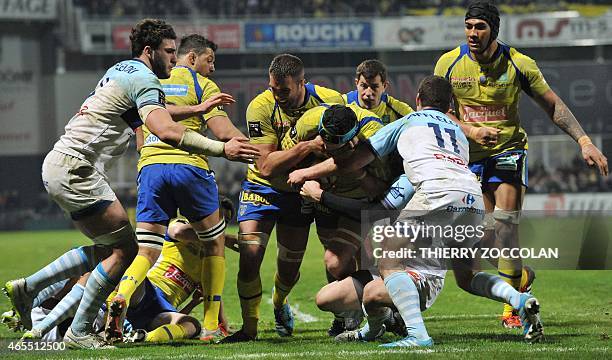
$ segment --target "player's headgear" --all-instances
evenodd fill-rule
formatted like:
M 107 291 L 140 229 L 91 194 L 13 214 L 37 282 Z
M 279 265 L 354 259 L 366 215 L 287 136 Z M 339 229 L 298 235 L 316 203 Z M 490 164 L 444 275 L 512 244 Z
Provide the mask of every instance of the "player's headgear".
M 470 3 L 465 16 L 465 20 L 472 19 L 479 19 L 484 21 L 488 24 L 491 29 L 491 34 L 489 42 L 486 47 L 487 49 L 493 41 L 496 40 L 499 32 L 500 24 L 500 18 L 499 11 L 495 5 L 488 1 L 477 0 Z
M 328 107 L 323 113 L 320 119 L 318 129 L 318 133 L 324 141 L 335 144 L 342 144 L 346 143 L 356 136 L 359 130 L 357 118 L 353 110 L 343 105 L 336 104 Z

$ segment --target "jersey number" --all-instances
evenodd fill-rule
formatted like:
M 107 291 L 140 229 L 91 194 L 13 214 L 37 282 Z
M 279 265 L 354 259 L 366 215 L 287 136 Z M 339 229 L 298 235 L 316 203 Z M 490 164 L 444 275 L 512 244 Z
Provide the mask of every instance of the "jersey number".
M 428 127 L 432 128 L 436 138 L 438 146 L 441 148 L 445 148 L 445 142 L 442 136 L 442 133 L 439 125 L 435 123 L 428 123 Z M 457 144 L 456 135 L 455 130 L 447 128 L 443 128 L 445 132 L 449 135 L 453 149 L 454 153 L 460 154 L 460 150 Z

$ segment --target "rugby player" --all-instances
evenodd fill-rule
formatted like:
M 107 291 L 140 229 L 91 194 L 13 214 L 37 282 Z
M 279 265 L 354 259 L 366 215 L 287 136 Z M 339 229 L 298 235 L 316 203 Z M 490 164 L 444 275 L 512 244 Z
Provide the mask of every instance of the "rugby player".
M 211 140 L 173 121 L 165 107 L 164 94 L 158 78 L 168 78 L 176 59 L 175 33 L 171 26 L 160 20 L 144 19 L 136 25 L 131 34 L 133 59 L 120 62 L 110 68 L 97 84 L 96 88 L 84 102 L 77 114 L 70 120 L 63 135 L 43 162 L 42 171 L 43 184 L 50 195 L 71 217 L 78 229 L 93 241 L 95 245 L 69 251 L 33 275 L 6 283 L 5 290 L 26 328 L 31 328 L 31 311 L 33 300 L 42 289 L 61 280 L 91 272 L 73 321 L 64 336 L 68 346 L 80 348 L 98 348 L 108 346 L 102 338 L 93 333 L 92 325 L 99 308 L 118 283 L 129 264 L 133 261 L 138 249 L 135 234 L 124 209 L 106 180 L 106 168 L 125 151 L 134 129 L 145 123 L 161 140 L 192 153 L 232 157 L 247 156 L 252 159 L 257 153 L 254 149 L 243 155 L 227 153 L 223 142 Z M 96 258 L 94 248 L 107 249 L 101 262 Z M 223 96 L 210 101 L 209 106 L 216 106 L 223 102 Z
M 242 184 L 238 212 L 240 259 L 237 286 L 241 304 L 243 324 L 241 330 L 221 342 L 235 342 L 256 340 L 262 290 L 260 268 L 271 231 L 276 224 L 278 254 L 277 259 L 277 272 L 274 279 L 273 300 L 276 330 L 280 336 L 290 336 L 293 331 L 293 316 L 286 298 L 299 278 L 299 269 L 306 246 L 312 216 L 307 208 L 303 208 L 301 198 L 287 183 L 286 173 L 312 153 L 321 150 L 322 143 L 314 141 L 303 142 L 288 151 L 282 151 L 281 142 L 283 138 L 304 112 L 322 103 L 344 103 L 340 93 L 305 81 L 303 62 L 298 57 L 288 54 L 280 54 L 273 59 L 269 68 L 269 88 L 254 98 L 248 106 L 246 116 L 250 140 L 260 151 L 260 157 L 248 168 L 246 180 Z
M 347 104 L 355 104 L 372 112 L 380 118 L 384 125 L 394 121 L 414 111 L 408 104 L 396 99 L 387 93 L 387 89 L 389 84 L 386 66 L 381 61 L 374 59 L 368 59 L 359 64 L 356 69 L 355 80 L 356 89 L 345 94 L 343 96 Z
M 522 204 L 527 183 L 527 136 L 520 124 L 518 110 L 521 93 L 525 92 L 544 110 L 553 123 L 570 136 L 580 145 L 583 158 L 590 165 L 596 165 L 603 176 L 608 174 L 607 159 L 591 141 L 567 106 L 548 85 L 534 60 L 505 44 L 497 41 L 500 23 L 498 8 L 488 1 L 473 1 L 468 7 L 465 17 L 465 34 L 468 42 L 441 56 L 436 65 L 434 73 L 447 79 L 452 83 L 457 117 L 461 120 L 464 133 L 469 134 L 486 129 L 497 128 L 498 138 L 496 143 L 470 141 L 470 168 L 477 176 L 481 183 L 487 213 L 486 217 L 487 239 L 493 242 L 496 237 L 503 247 L 519 247 L 518 232 Z M 530 269 L 522 268 L 521 259 L 500 258 L 497 265 L 499 275 L 517 289 L 528 290 L 535 275 Z M 518 316 L 510 305 L 506 304 L 503 311 L 502 325 L 509 328 L 521 326 Z
M 203 336 L 216 337 L 221 335 L 217 320 L 225 276 L 224 241 L 225 222 L 218 209 L 218 189 L 206 156 L 179 149 L 159 139 L 147 126 L 142 125 L 143 144 L 140 149 L 138 191 L 136 235 L 139 243 L 139 253 L 122 278 L 117 295 L 111 303 L 106 332 L 108 339 L 121 339 L 122 322 L 132 294 L 159 256 L 169 220 L 175 217 L 178 209 L 191 223 L 204 245 L 202 280 L 205 310 Z M 226 152 L 248 149 L 255 153 L 254 147 L 246 143 L 247 139 L 232 123 L 220 106 L 210 106 L 210 102 L 220 97 L 227 104 L 234 101 L 229 95 L 221 93 L 218 87 L 208 76 L 214 71 L 215 53 L 217 45 L 200 35 L 192 34 L 182 38 L 178 50 L 177 64 L 172 70 L 169 78 L 161 81 L 166 98 L 168 110 L 173 119 L 191 130 L 202 133 L 209 129 L 220 141 L 228 141 L 225 145 Z

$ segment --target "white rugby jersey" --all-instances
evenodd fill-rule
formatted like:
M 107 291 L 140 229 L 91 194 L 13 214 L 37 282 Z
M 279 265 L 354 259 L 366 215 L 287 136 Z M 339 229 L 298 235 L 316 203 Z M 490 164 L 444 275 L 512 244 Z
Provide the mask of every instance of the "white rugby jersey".
M 54 146 L 54 150 L 83 159 L 89 162 L 103 174 L 116 158 L 122 155 L 127 148 L 130 139 L 134 134 L 133 130 L 143 124 L 138 111 L 145 105 L 156 105 L 165 108 L 165 99 L 160 82 L 157 77 L 141 60 L 133 59 L 117 63 L 106 72 L 93 91 L 83 103 L 78 113 L 74 115 L 65 128 L 65 132 Z
M 367 140 L 375 154 L 379 157 L 386 155 L 397 149 L 403 159 L 405 173 L 417 192 L 432 193 L 454 190 L 477 194 L 481 193 L 480 185 L 475 176 L 468 168 L 469 156 L 469 144 L 460 127 L 443 113 L 437 110 L 429 109 L 412 113 L 386 126 Z

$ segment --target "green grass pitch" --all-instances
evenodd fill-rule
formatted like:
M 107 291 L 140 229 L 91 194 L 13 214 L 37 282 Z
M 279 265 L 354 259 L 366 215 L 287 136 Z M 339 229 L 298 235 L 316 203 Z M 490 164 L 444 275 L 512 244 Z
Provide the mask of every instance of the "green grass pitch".
M 205 345 L 195 340 L 167 345 L 144 345 L 101 351 L 11 352 L 7 351 L 8 343 L 21 336 L 0 327 L 0 358 L 81 358 L 178 359 L 201 358 L 233 359 L 288 359 L 317 358 L 353 360 L 419 357 L 446 359 L 505 359 L 544 358 L 567 359 L 585 358 L 612 359 L 611 343 L 612 327 L 612 271 L 590 271 L 550 270 L 538 272 L 534 290 L 541 303 L 546 339 L 545 343 L 530 345 L 522 342 L 518 331 L 502 329 L 498 318 L 501 310 L 501 304 L 466 294 L 455 285 L 451 273 L 447 278 L 446 287 L 432 308 L 424 314 L 427 327 L 436 344 L 433 348 L 424 350 L 380 350 L 375 343 L 365 344 L 337 344 L 325 334 L 332 315 L 318 311 L 314 303 L 316 293 L 325 283 L 321 245 L 312 231 L 311 240 L 302 269 L 302 278 L 289 297 L 290 303 L 299 312 L 294 338 L 278 338 L 273 329 L 273 316 L 270 293 L 273 282 L 276 248 L 271 240 L 262 269 L 264 295 L 262 303 L 259 342 L 224 345 Z M 43 232 L 0 232 L 0 279 L 3 283 L 7 280 L 30 274 L 71 247 L 89 243 L 86 239 L 76 231 L 47 231 Z M 234 328 L 240 325 L 240 309 L 236 290 L 237 254 L 227 251 L 227 278 L 224 296 L 227 314 Z M 3 295 L 0 300 L 0 310 L 5 311 L 10 306 Z M 201 317 L 202 311 L 201 306 L 195 310 L 196 316 Z

